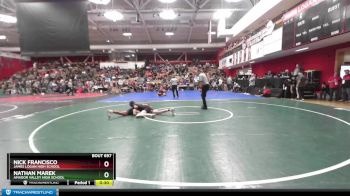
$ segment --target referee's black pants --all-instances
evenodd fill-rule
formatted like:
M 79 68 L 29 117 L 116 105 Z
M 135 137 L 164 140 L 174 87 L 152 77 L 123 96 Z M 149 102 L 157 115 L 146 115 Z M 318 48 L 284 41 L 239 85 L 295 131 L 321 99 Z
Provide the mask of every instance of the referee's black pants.
M 207 85 L 203 85 L 202 87 L 201 98 L 202 96 L 203 105 L 203 109 L 207 109 L 207 105 L 206 100 L 207 92 L 208 92 L 210 87 L 208 83 Z
M 174 97 L 175 99 L 176 96 L 179 97 L 178 88 L 178 86 L 176 85 L 172 85 L 173 98 Z

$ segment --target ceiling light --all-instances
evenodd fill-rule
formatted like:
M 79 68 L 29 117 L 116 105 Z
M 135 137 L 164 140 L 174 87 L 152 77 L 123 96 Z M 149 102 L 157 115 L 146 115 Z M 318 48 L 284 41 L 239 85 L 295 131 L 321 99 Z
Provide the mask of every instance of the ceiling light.
M 110 40 L 106 40 L 107 43 L 110 43 Z
M 295 51 L 298 52 L 305 51 L 309 49 L 309 47 L 304 47 L 306 48 L 302 48 Z
M 130 32 L 126 32 L 122 34 L 124 35 L 123 36 L 127 37 L 131 37 L 132 35 L 132 33 Z
M 167 20 L 172 20 L 176 18 L 177 16 L 177 14 L 173 11 L 175 10 L 170 9 L 166 9 L 162 11 L 159 15 L 162 19 Z
M 124 57 L 129 58 L 130 58 L 130 55 L 127 55 Z
M 169 49 L 169 51 L 172 51 L 172 49 Z
M 123 19 L 123 15 L 119 12 L 115 10 L 110 10 L 112 11 L 108 11 L 104 13 L 104 17 L 106 17 L 108 19 L 113 21 L 114 22 L 119 21 L 117 20 L 121 20 Z
M 165 35 L 168 36 L 173 36 L 174 34 L 174 32 L 166 32 Z
M 243 0 L 224 0 L 229 3 L 234 3 L 241 2 Z
M 153 51 L 156 51 L 158 49 L 154 48 L 153 47 Z
M 130 56 L 135 57 L 135 55 L 133 54 Z
M 206 48 L 202 48 L 202 51 L 206 50 L 204 49 Z
M 194 47 L 193 50 L 197 50 L 197 47 Z
M 225 9 L 221 9 L 217 10 L 213 15 L 213 18 L 216 20 L 222 19 L 226 19 L 230 17 L 232 15 L 232 11 Z
M 12 16 L 1 14 L 0 15 L 0 20 L 1 22 L 10 23 L 16 23 L 17 22 L 17 18 Z
M 106 5 L 110 3 L 110 0 L 88 0 L 93 3 L 98 4 Z
M 159 0 L 160 2 L 165 3 L 172 3 L 176 1 L 177 0 Z
M 216 32 L 211 32 L 209 33 L 208 31 L 208 34 L 212 35 L 216 35 Z
M 0 35 L 0 40 L 5 40 L 7 37 L 4 35 Z

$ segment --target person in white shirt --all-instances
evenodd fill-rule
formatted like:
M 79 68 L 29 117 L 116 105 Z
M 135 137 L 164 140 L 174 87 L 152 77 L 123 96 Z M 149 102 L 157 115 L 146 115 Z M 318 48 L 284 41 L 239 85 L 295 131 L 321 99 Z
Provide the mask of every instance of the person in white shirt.
M 232 87 L 233 82 L 232 78 L 230 75 L 227 79 L 227 86 L 229 91 L 231 91 L 233 86 Z
M 222 91 L 223 89 L 223 81 L 221 77 L 220 77 L 218 81 L 218 87 L 219 91 Z
M 247 93 L 254 94 L 254 91 L 256 83 L 256 78 L 255 74 L 252 74 L 249 79 L 249 86 L 247 92 Z
M 201 95 L 203 103 L 202 109 L 206 110 L 208 109 L 206 101 L 207 92 L 208 92 L 210 87 L 208 78 L 204 72 L 203 69 L 200 69 L 199 80 L 198 79 L 199 85 L 200 90 L 201 88 Z
M 179 98 L 178 87 L 178 80 L 175 75 L 174 75 L 170 81 L 172 88 L 173 96 L 175 100 L 176 97 Z

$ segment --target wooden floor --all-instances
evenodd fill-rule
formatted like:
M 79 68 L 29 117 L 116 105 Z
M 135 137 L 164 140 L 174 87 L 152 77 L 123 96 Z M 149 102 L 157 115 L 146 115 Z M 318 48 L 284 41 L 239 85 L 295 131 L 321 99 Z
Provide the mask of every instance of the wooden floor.
M 333 107 L 338 108 L 350 109 L 350 102 L 345 102 L 335 101 L 319 100 L 305 100 L 305 102 L 313 104 L 317 104 L 325 106 Z

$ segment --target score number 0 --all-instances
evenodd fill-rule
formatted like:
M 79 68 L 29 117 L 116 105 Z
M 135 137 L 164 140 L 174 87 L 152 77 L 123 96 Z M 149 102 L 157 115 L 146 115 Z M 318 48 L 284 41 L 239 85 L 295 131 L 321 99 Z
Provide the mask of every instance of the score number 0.
M 109 167 L 109 161 L 105 161 L 104 163 L 104 167 L 107 168 Z M 109 176 L 109 172 L 105 172 L 104 175 L 105 178 L 108 178 Z

